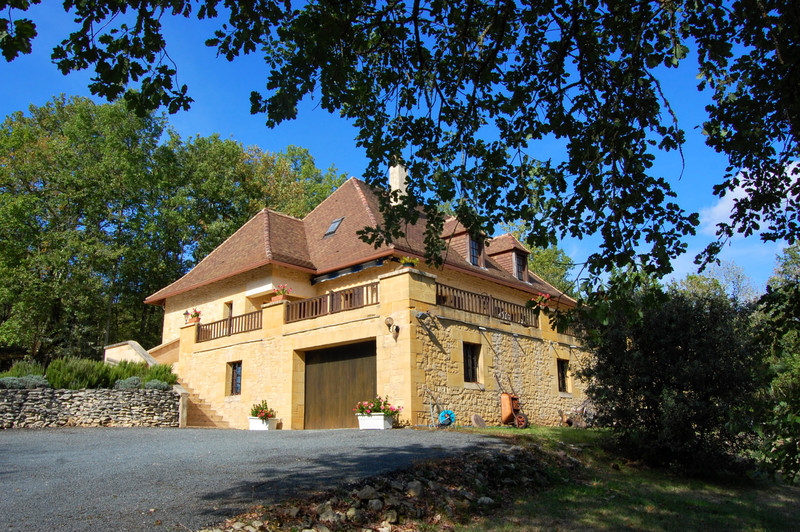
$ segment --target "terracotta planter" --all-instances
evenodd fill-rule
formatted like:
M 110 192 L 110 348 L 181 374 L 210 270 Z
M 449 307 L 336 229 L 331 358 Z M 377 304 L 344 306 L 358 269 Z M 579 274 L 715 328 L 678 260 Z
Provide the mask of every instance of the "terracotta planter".
M 394 416 L 386 416 L 383 414 L 356 414 L 359 424 L 359 430 L 368 430 L 372 429 L 377 430 L 391 429 L 393 425 Z
M 257 417 L 248 416 L 249 424 L 249 430 L 277 430 L 277 425 L 279 422 L 279 418 L 271 418 L 267 420 L 267 424 Z
M 276 295 L 272 296 L 271 301 L 274 302 L 288 300 L 288 297 L 289 296 L 280 294 L 281 295 Z
M 187 324 L 199 323 L 200 321 L 200 317 L 192 317 L 194 318 L 190 318 L 187 320 Z

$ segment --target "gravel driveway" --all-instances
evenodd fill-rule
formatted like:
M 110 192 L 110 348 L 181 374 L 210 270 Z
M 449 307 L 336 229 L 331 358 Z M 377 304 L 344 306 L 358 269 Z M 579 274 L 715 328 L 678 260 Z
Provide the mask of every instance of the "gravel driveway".
M 257 431 L 135 428 L 65 428 L 57 429 L 0 431 L 0 522 L 6 530 L 194 530 L 244 511 L 255 503 L 272 502 L 310 490 L 325 489 L 344 482 L 405 467 L 415 461 L 503 444 L 494 439 L 473 434 L 409 429 L 384 431 L 333 430 L 323 431 Z

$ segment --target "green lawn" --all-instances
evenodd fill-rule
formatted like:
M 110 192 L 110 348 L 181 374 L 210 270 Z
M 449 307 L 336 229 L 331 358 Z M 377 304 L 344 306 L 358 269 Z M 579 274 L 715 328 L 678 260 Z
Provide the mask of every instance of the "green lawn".
M 586 466 L 574 468 L 567 474 L 563 468 L 553 468 L 554 473 L 562 478 L 552 488 L 531 494 L 519 493 L 511 500 L 503 501 L 499 509 L 490 515 L 474 517 L 468 525 L 457 525 L 454 529 L 464 531 L 577 530 L 756 530 L 800 530 L 800 489 L 762 480 L 730 479 L 697 480 L 666 471 L 652 469 L 620 459 L 605 449 L 607 433 L 591 430 L 537 427 L 522 431 L 511 429 L 486 429 L 490 432 L 513 438 L 521 445 L 537 445 L 552 453 L 561 453 L 579 460 Z

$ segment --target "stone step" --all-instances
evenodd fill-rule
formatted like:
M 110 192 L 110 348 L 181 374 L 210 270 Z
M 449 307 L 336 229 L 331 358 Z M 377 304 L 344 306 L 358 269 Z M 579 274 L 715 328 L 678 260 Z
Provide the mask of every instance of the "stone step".
M 229 426 L 218 413 L 190 387 L 183 383 L 179 383 L 186 389 L 189 394 L 189 398 L 187 412 L 187 426 L 192 427 L 204 427 L 229 428 Z

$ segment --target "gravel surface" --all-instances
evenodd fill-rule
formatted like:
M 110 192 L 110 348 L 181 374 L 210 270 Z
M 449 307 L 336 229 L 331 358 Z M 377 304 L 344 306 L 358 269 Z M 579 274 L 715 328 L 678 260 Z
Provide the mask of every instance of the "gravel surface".
M 474 434 L 410 429 L 379 431 L 337 430 L 319 431 L 259 431 L 135 428 L 63 428 L 57 429 L 0 431 L 0 523 L 5 530 L 187 530 L 195 530 L 245 511 L 254 504 L 275 502 L 290 496 L 299 496 L 310 490 L 321 490 L 376 474 L 404 468 L 415 460 L 433 458 L 504 445 L 498 440 Z

